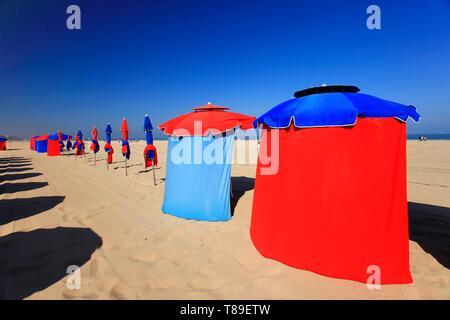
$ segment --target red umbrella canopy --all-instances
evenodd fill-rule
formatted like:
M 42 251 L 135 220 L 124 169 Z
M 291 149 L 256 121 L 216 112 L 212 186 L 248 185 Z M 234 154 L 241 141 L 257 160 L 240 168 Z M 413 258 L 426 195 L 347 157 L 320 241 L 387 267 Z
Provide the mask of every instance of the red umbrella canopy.
M 122 132 L 122 140 L 128 140 L 128 127 L 126 119 L 127 118 L 123 118 L 123 119 L 120 131 Z
M 176 136 L 208 136 L 210 132 L 215 135 L 225 132 L 238 127 L 244 130 L 253 128 L 252 122 L 256 119 L 254 117 L 232 112 L 228 112 L 229 108 L 215 105 L 209 103 L 206 105 L 194 108 L 193 107 L 194 112 L 185 114 L 172 119 L 160 125 L 159 128 L 166 134 Z
M 96 126 L 94 126 L 92 132 L 93 141 L 94 140 L 98 140 L 98 132 Z

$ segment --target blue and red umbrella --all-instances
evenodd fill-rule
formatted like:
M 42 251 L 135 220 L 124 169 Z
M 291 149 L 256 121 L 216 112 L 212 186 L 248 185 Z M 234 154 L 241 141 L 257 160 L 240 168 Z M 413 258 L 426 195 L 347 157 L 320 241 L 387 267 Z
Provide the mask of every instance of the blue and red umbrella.
M 85 154 L 84 153 L 85 147 L 83 139 L 83 135 L 80 129 L 77 132 L 75 145 L 74 146 L 74 150 L 76 147 L 76 151 L 75 155 L 77 156 Z
M 109 164 L 111 164 L 113 159 L 113 155 L 114 151 L 112 146 L 111 144 L 111 140 L 112 130 L 111 125 L 108 121 L 108 123 L 105 130 L 105 138 L 106 142 L 104 148 L 105 152 L 109 153 L 108 154 L 107 159 L 108 170 L 109 168 Z
M 94 165 L 96 165 L 96 154 L 99 150 L 100 149 L 98 141 L 98 132 L 96 126 L 93 126 L 92 135 L 92 139 L 91 143 L 90 150 L 94 152 Z
M 144 122 L 144 128 L 145 136 L 147 144 L 146 148 L 144 150 L 144 158 L 145 168 L 149 167 L 153 167 L 153 171 L 154 183 L 156 186 L 155 167 L 158 163 L 157 152 L 156 148 L 153 144 L 153 137 L 152 133 L 153 127 L 151 123 L 150 119 L 148 115 L 145 115 Z
M 122 124 L 120 129 L 122 133 L 122 154 L 125 158 L 125 172 L 127 176 L 127 160 L 129 160 L 131 152 L 128 140 L 128 134 L 129 132 L 127 123 L 126 118 L 123 118 Z
M 71 137 L 69 134 L 68 137 L 66 144 L 66 147 L 67 151 L 70 151 L 72 147 L 72 143 L 70 139 L 71 139 Z
M 61 131 L 59 130 L 57 133 L 58 139 L 60 150 L 60 152 L 63 151 L 64 146 L 63 139 L 63 135 Z
M 2 136 L 0 136 L 0 150 L 6 150 L 6 142 L 8 139 L 6 137 Z

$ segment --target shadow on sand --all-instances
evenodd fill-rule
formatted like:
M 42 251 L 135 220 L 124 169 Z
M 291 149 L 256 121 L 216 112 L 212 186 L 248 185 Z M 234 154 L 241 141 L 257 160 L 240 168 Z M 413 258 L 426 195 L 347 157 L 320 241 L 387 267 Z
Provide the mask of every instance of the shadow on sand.
M 18 168 L 30 166 L 33 164 L 30 162 L 20 162 L 22 163 L 18 163 L 8 164 L 4 165 L 0 164 L 0 168 L 3 169 L 7 169 Z
M 26 162 L 30 161 L 30 158 L 20 157 L 3 157 L 5 158 L 0 158 L 0 164 L 16 163 L 19 162 Z
M 32 167 L 28 167 L 20 168 L 22 167 L 17 167 L 13 166 L 15 167 L 0 167 L 0 174 L 9 173 L 21 172 L 28 171 L 33 169 Z
M 0 200 L 0 225 L 4 225 L 14 221 L 17 221 L 29 217 L 33 216 L 51 209 L 60 203 L 62 203 L 65 197 L 63 196 L 43 196 L 39 197 L 30 198 L 14 199 L 10 199 Z
M 409 226 L 410 240 L 417 242 L 423 250 L 431 255 L 443 266 L 448 269 L 450 269 L 450 208 L 418 203 L 408 202 L 409 222 Z
M 81 266 L 88 262 L 95 250 L 102 246 L 102 239 L 89 228 L 69 228 L 60 227 L 53 229 L 39 229 L 28 232 L 18 232 L 0 237 L 0 299 L 23 299 L 34 293 L 42 290 L 59 281 L 67 275 L 68 266 Z
M 24 183 L 5 183 L 0 185 L 0 194 L 11 193 L 21 192 L 24 191 L 28 191 L 48 186 L 48 182 L 28 182 Z
M 232 193 L 233 195 L 230 200 L 231 211 L 231 215 L 234 216 L 234 212 L 238 202 L 241 197 L 248 191 L 254 189 L 255 180 L 256 179 L 242 176 L 240 177 L 231 177 L 231 183 Z
M 0 183 L 6 181 L 11 181 L 24 179 L 36 177 L 42 175 L 41 173 L 23 173 L 19 174 L 7 174 L 0 176 Z

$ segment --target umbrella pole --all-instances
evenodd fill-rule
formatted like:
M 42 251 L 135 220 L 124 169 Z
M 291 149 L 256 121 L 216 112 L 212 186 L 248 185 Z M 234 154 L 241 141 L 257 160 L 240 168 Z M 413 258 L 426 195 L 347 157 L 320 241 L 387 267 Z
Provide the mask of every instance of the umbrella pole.
M 127 177 L 127 159 L 125 156 L 125 174 Z
M 94 166 L 96 166 L 96 153 L 94 153 Z
M 152 162 L 152 168 L 153 174 L 154 186 L 156 186 L 156 182 L 155 167 L 153 161 Z

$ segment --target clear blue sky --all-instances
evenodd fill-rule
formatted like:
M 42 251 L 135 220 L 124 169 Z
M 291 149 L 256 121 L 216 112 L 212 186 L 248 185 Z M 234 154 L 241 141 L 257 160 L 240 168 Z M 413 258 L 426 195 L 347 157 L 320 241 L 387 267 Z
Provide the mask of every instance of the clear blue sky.
M 53 132 L 60 129 L 73 134 L 79 127 L 88 135 L 92 125 L 97 125 L 102 137 L 106 122 L 110 121 L 117 135 L 122 116 L 128 117 L 132 137 L 141 137 L 144 114 L 149 113 L 154 126 L 209 101 L 231 107 L 234 111 L 257 116 L 280 102 L 290 98 L 295 90 L 323 84 L 350 84 L 359 86 L 363 92 L 417 107 L 422 116 L 421 124 L 409 123 L 409 133 L 450 133 L 450 1 L 299 1 L 235 1 L 231 0 L 177 1 L 130 1 L 0 0 L 0 134 L 23 136 Z M 69 31 L 66 27 L 66 9 L 71 3 L 81 6 L 81 31 Z M 366 29 L 366 9 L 371 3 L 381 6 L 382 30 Z

